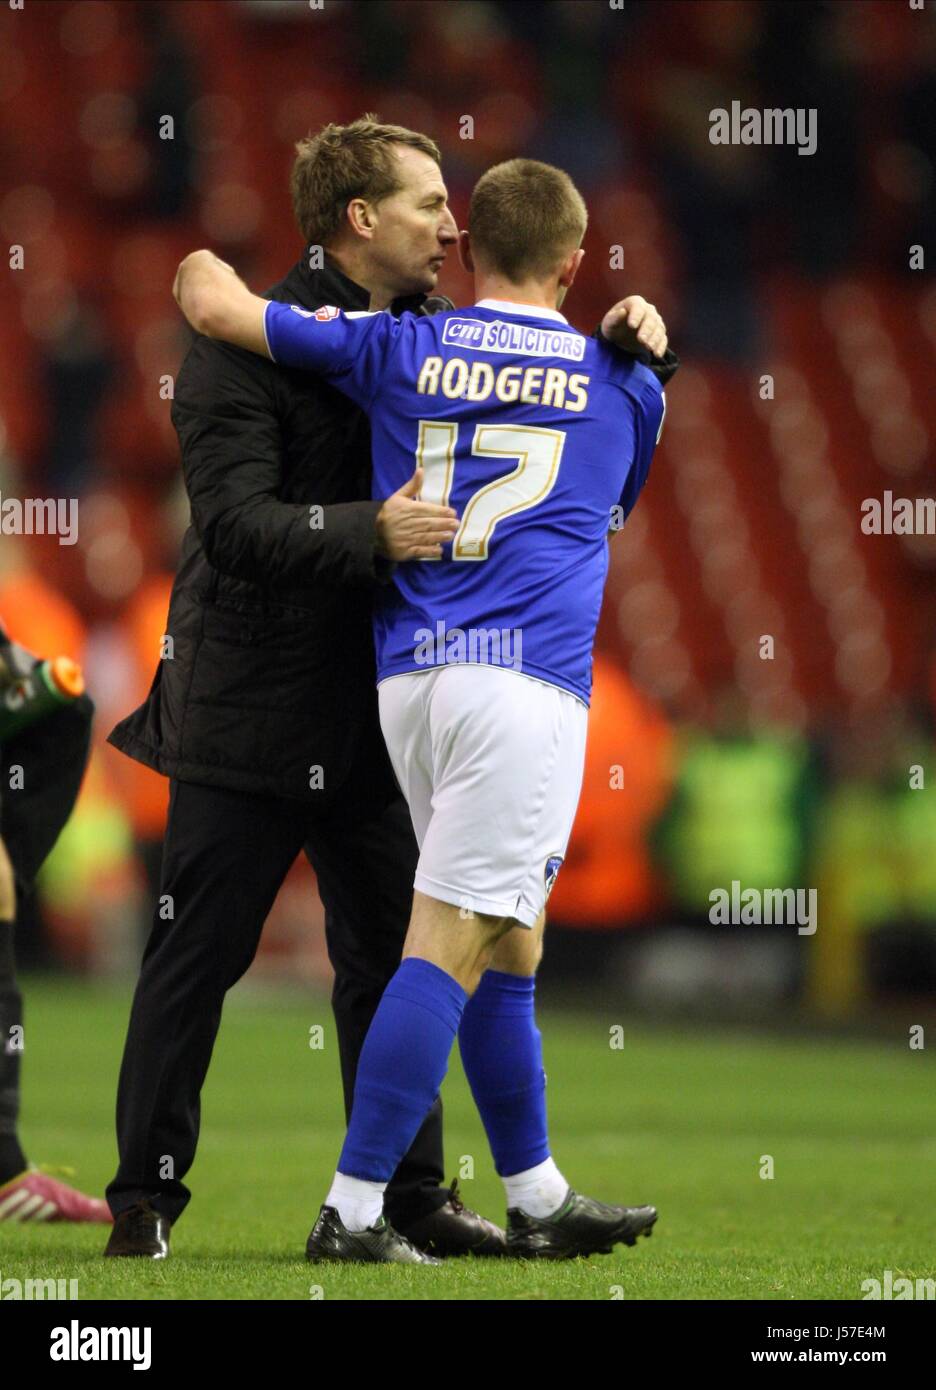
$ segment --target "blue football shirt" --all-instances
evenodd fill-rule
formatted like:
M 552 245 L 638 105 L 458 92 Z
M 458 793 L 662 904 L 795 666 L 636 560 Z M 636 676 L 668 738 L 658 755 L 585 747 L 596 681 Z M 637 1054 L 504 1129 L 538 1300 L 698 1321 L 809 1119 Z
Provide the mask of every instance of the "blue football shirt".
M 463 660 L 506 666 L 567 690 L 588 704 L 591 685 L 592 650 L 608 563 L 608 526 L 624 521 L 645 482 L 666 409 L 662 388 L 649 368 L 572 328 L 559 312 L 485 299 L 475 306 L 430 317 L 304 309 L 272 301 L 265 310 L 265 332 L 275 362 L 316 371 L 365 410 L 372 421 L 373 497 L 383 499 L 404 485 L 418 463 L 425 470 L 421 499 L 451 505 L 460 517 L 459 531 L 439 561 L 412 561 L 397 565 L 393 581 L 379 597 L 375 620 L 378 679 Z

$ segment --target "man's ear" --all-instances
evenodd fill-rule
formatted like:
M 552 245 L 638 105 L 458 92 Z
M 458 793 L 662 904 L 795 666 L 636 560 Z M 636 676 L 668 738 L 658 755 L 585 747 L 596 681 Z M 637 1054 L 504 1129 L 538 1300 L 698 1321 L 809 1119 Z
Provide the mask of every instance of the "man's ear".
M 559 277 L 559 285 L 568 290 L 572 285 L 577 274 L 585 253 L 582 247 L 573 252 L 563 265 Z
M 366 239 L 372 239 L 376 222 L 376 217 L 373 206 L 364 199 L 356 198 L 350 201 L 346 210 L 346 217 L 347 223 L 353 233 L 357 236 Z
M 475 267 L 471 251 L 469 231 L 463 230 L 458 233 L 458 242 L 457 246 L 459 259 L 462 266 L 468 273 L 473 274 Z

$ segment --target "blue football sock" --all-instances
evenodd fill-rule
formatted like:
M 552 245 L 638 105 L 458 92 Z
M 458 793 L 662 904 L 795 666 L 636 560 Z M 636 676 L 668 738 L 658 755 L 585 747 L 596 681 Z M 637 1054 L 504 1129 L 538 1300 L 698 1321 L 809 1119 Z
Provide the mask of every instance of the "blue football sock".
M 464 1069 L 483 1122 L 498 1174 L 504 1177 L 532 1169 L 550 1156 L 546 1119 L 545 1078 L 542 1063 L 541 1037 L 534 1018 L 535 978 L 516 976 L 488 969 L 465 1009 L 459 1032 L 459 1045 Z
M 388 1182 L 410 1146 L 439 1091 L 468 995 L 455 979 L 433 964 L 417 957 L 405 958 L 386 988 L 365 1039 L 357 1071 L 351 1119 L 338 1165 L 340 1174 L 376 1182 Z

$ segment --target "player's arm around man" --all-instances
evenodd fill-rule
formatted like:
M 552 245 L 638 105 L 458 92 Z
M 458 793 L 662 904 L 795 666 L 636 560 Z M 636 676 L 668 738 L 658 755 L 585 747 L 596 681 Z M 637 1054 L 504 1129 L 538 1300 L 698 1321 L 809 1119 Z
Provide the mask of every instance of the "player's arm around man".
M 266 327 L 267 300 L 252 293 L 234 269 L 208 249 L 201 249 L 187 255 L 178 267 L 173 286 L 174 298 L 193 329 L 206 337 L 227 342 L 265 357 L 272 358 Z M 633 354 L 645 351 L 662 362 L 668 351 L 667 329 L 659 311 L 638 294 L 621 299 L 608 310 L 601 323 L 601 334 L 623 352 Z M 322 345 L 322 365 L 330 361 L 331 349 L 326 338 Z M 309 328 L 314 334 L 316 323 Z

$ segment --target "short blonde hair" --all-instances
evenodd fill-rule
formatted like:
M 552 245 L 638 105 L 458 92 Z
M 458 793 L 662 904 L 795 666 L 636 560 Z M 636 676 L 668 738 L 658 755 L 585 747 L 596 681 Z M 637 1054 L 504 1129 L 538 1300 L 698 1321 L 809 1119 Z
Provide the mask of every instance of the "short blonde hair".
M 582 241 L 587 225 L 587 208 L 570 176 L 556 167 L 530 159 L 517 158 L 491 167 L 478 181 L 472 195 L 467 224 L 474 254 L 486 269 L 498 271 L 514 282 L 548 276 Z
M 401 126 L 381 123 L 375 115 L 369 113 L 347 125 L 327 124 L 322 130 L 299 141 L 291 176 L 291 189 L 294 211 L 301 232 L 309 243 L 325 246 L 341 227 L 349 201 L 359 197 L 375 203 L 397 192 L 401 185 L 391 146 L 403 145 L 418 149 L 440 164 L 441 158 L 438 146 L 429 137 Z

